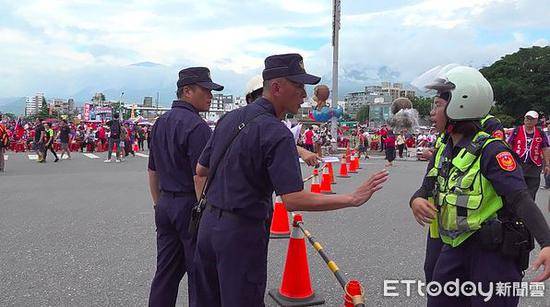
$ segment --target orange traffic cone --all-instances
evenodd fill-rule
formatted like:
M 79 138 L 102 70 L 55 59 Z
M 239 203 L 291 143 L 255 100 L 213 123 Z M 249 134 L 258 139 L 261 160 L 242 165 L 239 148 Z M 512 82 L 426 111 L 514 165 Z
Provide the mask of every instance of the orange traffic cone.
M 280 238 L 289 238 L 290 234 L 289 221 L 288 217 L 288 213 L 284 204 L 282 200 L 281 196 L 276 196 L 273 215 L 271 223 L 270 232 L 270 237 L 275 239 Z
M 334 194 L 336 193 L 332 192 L 331 186 L 331 180 L 328 168 L 326 166 L 324 169 L 323 167 L 322 179 L 320 188 L 320 192 L 324 194 Z
M 304 235 L 298 226 L 298 222 L 302 222 L 302 216 L 296 213 L 293 220 L 293 227 L 289 242 L 285 266 L 280 289 L 272 289 L 267 293 L 281 306 L 308 306 L 324 304 L 324 299 L 317 297 L 312 289 L 311 284 L 306 248 L 306 244 Z
M 313 193 L 320 193 L 320 187 L 318 170 L 314 168 L 313 173 L 314 176 L 313 176 L 311 184 L 311 189 L 309 190 Z
M 334 174 L 333 167 L 331 162 L 327 162 L 326 164 L 330 175 L 331 180 L 331 184 L 336 184 L 336 182 L 334 178 Z
M 356 168 L 358 169 L 362 169 L 362 167 L 360 165 L 360 158 L 358 153 L 357 152 L 355 153 L 356 159 Z
M 343 156 L 341 160 L 340 167 L 340 171 L 338 177 L 343 178 L 349 178 L 350 176 L 348 174 L 346 162 L 345 156 Z
M 357 305 L 362 303 L 363 305 L 361 306 L 364 306 L 364 292 L 362 287 L 359 281 L 354 280 L 350 280 L 346 285 L 345 287 L 344 304 L 345 307 L 353 307 Z
M 349 171 L 351 173 L 357 173 L 356 164 L 356 160 L 354 155 L 351 155 L 350 160 L 349 166 L 350 164 Z

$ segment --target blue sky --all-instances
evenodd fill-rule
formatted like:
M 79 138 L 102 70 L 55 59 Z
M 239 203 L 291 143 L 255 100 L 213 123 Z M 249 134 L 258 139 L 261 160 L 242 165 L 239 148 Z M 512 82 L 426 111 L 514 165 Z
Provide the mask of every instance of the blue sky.
M 124 74 L 110 73 L 129 64 L 148 61 L 162 64 L 167 75 L 155 74 L 155 87 L 173 82 L 178 69 L 191 65 L 210 66 L 231 89 L 244 88 L 247 79 L 260 71 L 265 57 L 273 53 L 298 52 L 304 55 L 307 69 L 322 76 L 330 76 L 331 54 L 331 0 L 203 0 L 199 1 L 151 0 L 103 1 L 99 0 L 65 1 L 26 0 L 14 1 L 0 0 L 0 97 L 31 95 L 34 91 L 44 91 L 54 96 L 67 96 L 87 87 L 105 87 L 110 83 L 124 85 Z M 360 89 L 361 84 L 374 82 L 381 67 L 397 73 L 400 81 L 410 81 L 417 75 L 436 65 L 454 62 L 479 67 L 490 64 L 504 55 L 532 45 L 547 46 L 550 40 L 550 1 L 514 0 L 478 0 L 374 1 L 342 0 L 341 67 L 342 82 L 355 82 Z M 110 81 L 109 75 L 119 79 Z

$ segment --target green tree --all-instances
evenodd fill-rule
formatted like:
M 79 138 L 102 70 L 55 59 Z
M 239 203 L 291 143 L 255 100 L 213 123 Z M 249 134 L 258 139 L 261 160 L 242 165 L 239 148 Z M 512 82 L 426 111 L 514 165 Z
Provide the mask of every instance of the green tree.
M 369 106 L 367 105 L 363 105 L 358 111 L 356 115 L 356 118 L 359 123 L 363 123 L 367 121 L 369 117 Z
M 48 105 L 45 98 L 42 98 L 42 101 L 40 105 L 40 109 L 37 114 L 37 116 L 38 116 L 44 119 L 44 118 L 48 118 L 51 117 L 51 116 Z
M 496 110 L 497 114 L 502 116 L 504 120 L 515 119 L 513 123 L 517 124 L 521 123 L 522 116 L 529 110 L 535 110 L 542 114 L 550 114 L 550 46 L 542 47 L 521 48 L 518 52 L 505 56 L 491 65 L 480 70 L 492 85 L 497 108 Z
M 8 118 L 11 120 L 16 119 L 16 118 L 15 114 L 11 113 L 7 112 L 9 113 L 3 113 L 3 117 Z
M 419 117 L 424 118 L 428 117 L 432 108 L 433 98 L 423 97 L 414 97 L 411 102 L 412 102 L 413 108 L 417 110 L 419 114 Z

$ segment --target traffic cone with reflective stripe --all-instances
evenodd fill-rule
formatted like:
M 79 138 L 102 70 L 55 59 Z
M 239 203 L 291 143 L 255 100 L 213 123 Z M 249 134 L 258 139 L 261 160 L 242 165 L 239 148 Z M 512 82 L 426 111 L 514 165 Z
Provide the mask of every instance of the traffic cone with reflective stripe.
M 276 196 L 275 200 L 274 209 L 270 230 L 270 238 L 290 238 L 290 231 L 288 213 L 284 204 L 282 200 L 281 196 Z
M 329 172 L 328 167 L 324 167 L 326 168 L 323 168 L 322 179 L 321 183 L 320 192 L 324 194 L 334 194 L 336 193 L 332 192 L 331 185 L 331 180 Z
M 333 167 L 331 162 L 327 162 L 326 164 L 330 175 L 331 180 L 331 184 L 336 184 L 336 182 L 334 178 L 334 174 Z
M 362 287 L 359 281 L 355 280 L 351 280 L 345 285 L 344 306 L 346 307 L 365 306 L 364 299 L 364 292 Z
M 346 162 L 345 156 L 343 156 L 340 163 L 340 169 L 338 177 L 343 178 L 349 178 L 350 176 L 348 174 Z
M 309 190 L 313 193 L 320 193 L 320 187 L 319 178 L 319 174 L 317 169 L 314 169 L 313 172 L 313 176 L 311 184 L 311 189 Z
M 356 160 L 354 155 L 351 155 L 350 160 L 349 166 L 350 164 L 349 171 L 351 173 L 357 173 L 356 164 L 355 160 Z
M 306 244 L 304 235 L 297 224 L 303 220 L 301 214 L 295 214 L 293 221 L 293 226 L 289 242 L 285 266 L 281 284 L 279 289 L 272 289 L 267 293 L 281 306 L 308 306 L 324 304 L 324 299 L 317 297 L 313 290 L 311 284 L 306 248 Z

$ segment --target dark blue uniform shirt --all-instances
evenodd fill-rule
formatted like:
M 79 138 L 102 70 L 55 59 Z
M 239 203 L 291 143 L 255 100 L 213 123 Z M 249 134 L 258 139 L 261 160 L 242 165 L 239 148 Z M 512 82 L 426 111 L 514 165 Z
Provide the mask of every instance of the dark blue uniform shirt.
M 277 117 L 273 106 L 269 101 L 263 98 L 258 98 L 255 102 L 227 114 L 221 119 L 200 158 L 199 163 L 206 167 L 210 167 L 214 160 L 220 157 L 224 149 L 224 145 L 228 143 L 238 125 L 257 114 L 264 113 L 248 124 L 236 138 L 219 164 L 207 194 L 207 201 L 210 205 L 248 217 L 264 220 L 268 218 L 272 209 L 272 194 L 274 190 L 277 195 L 282 195 L 303 190 L 303 184 L 296 146 L 291 132 Z
M 160 189 L 165 191 L 176 192 L 185 192 L 194 193 L 194 184 L 193 177 L 196 173 L 196 165 L 199 157 L 212 132 L 208 125 L 200 116 L 197 110 L 190 103 L 175 100 L 172 105 L 172 109 L 158 118 L 153 127 L 151 134 L 151 143 L 148 168 L 158 173 L 159 179 Z

